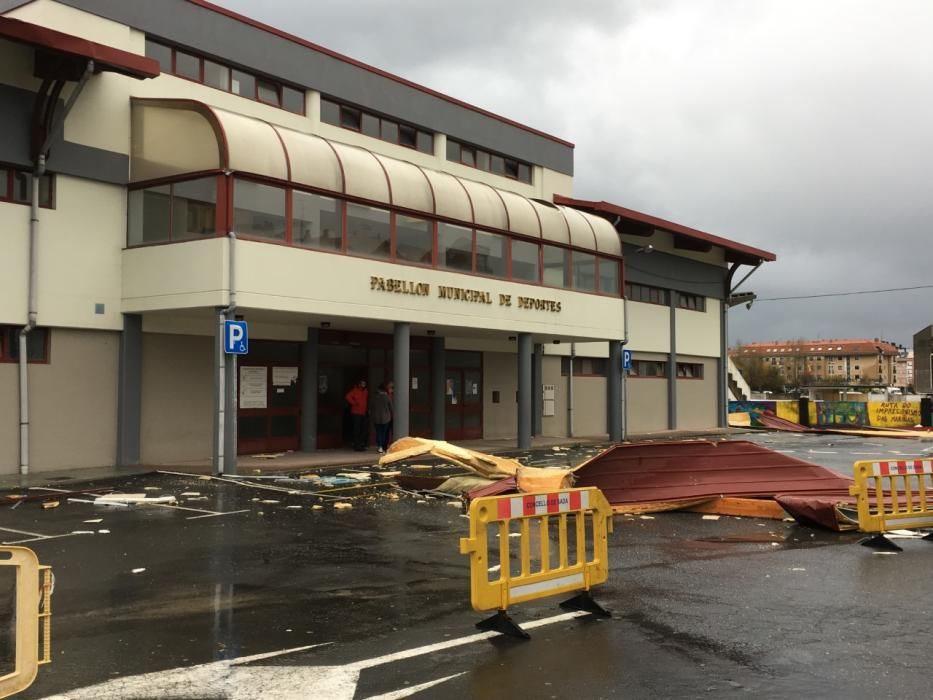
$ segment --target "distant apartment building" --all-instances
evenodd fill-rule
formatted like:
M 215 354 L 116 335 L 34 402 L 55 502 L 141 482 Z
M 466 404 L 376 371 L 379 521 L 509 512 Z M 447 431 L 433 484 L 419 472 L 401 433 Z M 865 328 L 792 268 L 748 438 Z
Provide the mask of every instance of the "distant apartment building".
M 902 349 L 894 363 L 894 379 L 891 383 L 895 386 L 903 388 L 909 388 L 914 387 L 914 349 Z
M 730 356 L 741 365 L 743 358 L 760 357 L 764 362 L 777 368 L 786 382 L 795 385 L 829 382 L 834 383 L 891 385 L 896 383 L 895 361 L 899 354 L 898 347 L 892 343 L 877 339 L 832 339 L 779 341 L 745 344 L 730 350 Z

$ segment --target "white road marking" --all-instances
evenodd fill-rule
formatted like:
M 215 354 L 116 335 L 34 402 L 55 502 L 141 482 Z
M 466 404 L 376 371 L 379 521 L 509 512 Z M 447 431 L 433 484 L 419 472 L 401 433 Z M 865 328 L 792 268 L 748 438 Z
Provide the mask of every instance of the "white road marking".
M 834 451 L 824 451 L 812 450 L 812 449 L 808 451 L 813 454 L 838 454 L 838 452 Z
M 874 452 L 859 452 L 851 451 L 850 454 L 852 455 L 873 456 L 882 456 L 878 453 Z
M 220 512 L 201 515 L 195 516 L 190 516 L 186 519 L 190 520 L 195 519 L 208 518 L 229 515 L 250 512 L 249 509 L 245 509 L 241 510 L 225 512 Z
M 48 697 L 44 700 L 148 700 L 155 697 L 164 700 L 245 700 L 256 697 L 256 689 L 261 687 L 263 700 L 304 700 L 308 698 L 326 698 L 330 700 L 354 700 L 361 672 L 368 669 L 500 636 L 495 632 L 484 632 L 464 637 L 392 653 L 339 666 L 284 666 L 244 665 L 254 662 L 300 652 L 325 645 L 312 645 L 238 658 L 114 679 Z M 366 700 L 399 700 L 462 675 L 459 673 L 369 698 Z M 525 623 L 524 630 L 532 629 L 585 616 L 585 612 L 571 612 Z
M 16 534 L 27 535 L 32 537 L 41 538 L 47 537 L 48 536 L 37 533 L 9 528 L 4 527 L 0 527 L 0 530 L 11 532 Z

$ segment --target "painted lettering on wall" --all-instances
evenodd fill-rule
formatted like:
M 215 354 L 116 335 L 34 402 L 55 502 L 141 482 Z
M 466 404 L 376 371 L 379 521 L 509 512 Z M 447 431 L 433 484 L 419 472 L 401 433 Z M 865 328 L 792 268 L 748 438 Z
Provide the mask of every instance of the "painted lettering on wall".
M 899 402 L 868 402 L 868 412 L 871 425 L 881 427 L 912 427 L 920 423 L 920 403 L 901 401 Z
M 517 299 L 519 308 L 524 308 L 538 310 L 543 310 L 557 313 L 561 311 L 561 303 L 553 300 L 519 296 Z
M 492 298 L 490 293 L 484 291 L 442 285 L 438 287 L 438 297 L 442 299 L 447 299 L 470 302 L 488 304 L 492 304 Z
M 431 295 L 431 285 L 423 282 L 414 282 L 409 280 L 385 278 L 378 276 L 370 276 L 370 289 L 374 291 L 421 296 L 426 297 Z M 492 293 L 481 290 L 443 285 L 438 285 L 437 290 L 437 298 L 448 300 L 492 305 L 494 301 Z M 560 313 L 562 309 L 561 302 L 549 299 L 523 296 L 515 296 L 514 301 L 514 306 L 523 309 Z M 500 293 L 498 296 L 499 306 L 513 307 L 513 295 Z

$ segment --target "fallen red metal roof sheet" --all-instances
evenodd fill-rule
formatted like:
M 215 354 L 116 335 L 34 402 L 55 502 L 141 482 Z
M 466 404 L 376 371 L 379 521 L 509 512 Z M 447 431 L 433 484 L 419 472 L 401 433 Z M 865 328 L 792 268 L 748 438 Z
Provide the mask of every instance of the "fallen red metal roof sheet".
M 796 432 L 823 432 L 821 431 L 812 429 L 795 422 L 781 418 L 769 412 L 765 411 L 755 417 L 764 426 L 770 429 L 783 431 Z
M 709 496 L 773 497 L 778 494 L 812 495 L 848 497 L 848 489 L 852 479 L 836 472 L 745 441 L 683 441 L 677 442 L 638 443 L 617 445 L 580 466 L 576 472 L 578 487 L 594 486 L 601 489 L 611 504 L 670 502 Z

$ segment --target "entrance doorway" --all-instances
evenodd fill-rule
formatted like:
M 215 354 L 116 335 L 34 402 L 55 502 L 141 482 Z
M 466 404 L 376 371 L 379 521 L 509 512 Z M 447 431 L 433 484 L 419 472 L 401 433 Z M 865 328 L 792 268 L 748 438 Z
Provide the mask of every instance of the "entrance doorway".
M 445 440 L 458 440 L 481 439 L 483 435 L 483 419 L 482 354 L 478 352 L 456 351 L 447 351 L 446 357 L 445 416 Z
M 238 409 L 237 432 L 238 453 L 244 454 L 298 450 L 300 442 L 300 411 L 301 407 L 299 358 L 300 344 L 291 342 L 265 341 L 252 341 L 249 355 L 239 358 L 237 369 L 237 388 Z

